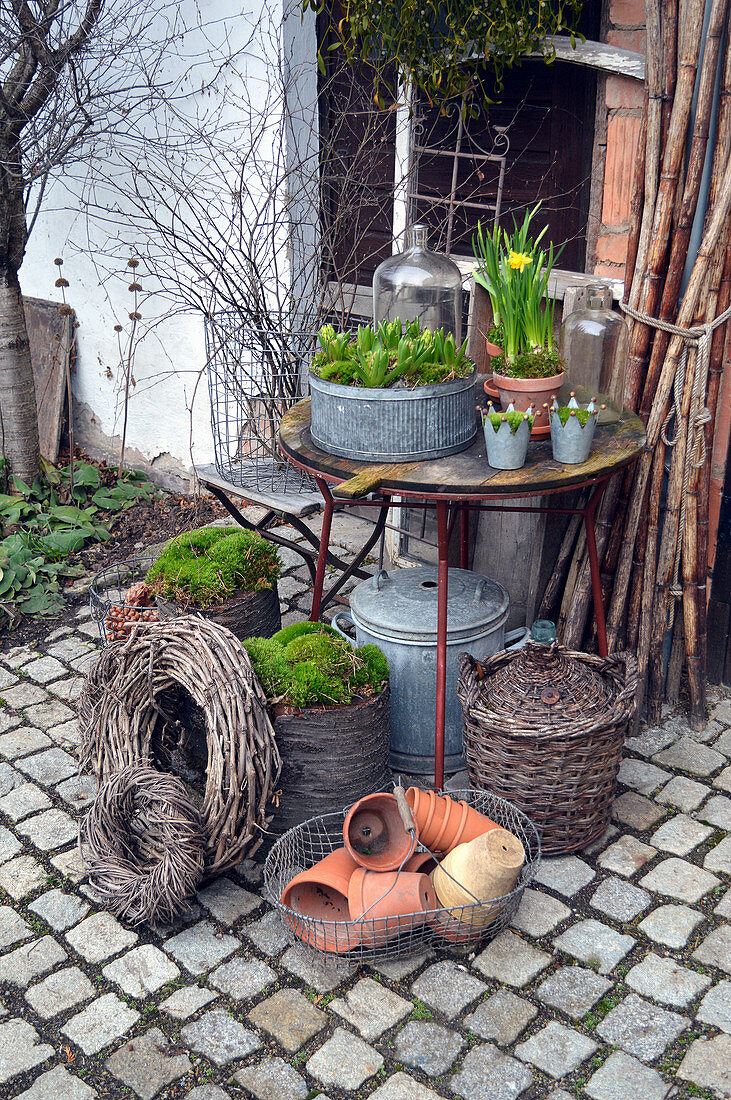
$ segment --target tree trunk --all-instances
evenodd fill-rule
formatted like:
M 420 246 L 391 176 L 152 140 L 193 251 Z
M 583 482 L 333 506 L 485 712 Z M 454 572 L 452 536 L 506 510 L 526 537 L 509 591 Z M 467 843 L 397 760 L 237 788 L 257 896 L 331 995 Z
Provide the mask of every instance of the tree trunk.
M 8 265 L 0 267 L 0 448 L 13 474 L 30 484 L 40 471 L 40 456 L 36 400 L 28 336 L 17 270 Z

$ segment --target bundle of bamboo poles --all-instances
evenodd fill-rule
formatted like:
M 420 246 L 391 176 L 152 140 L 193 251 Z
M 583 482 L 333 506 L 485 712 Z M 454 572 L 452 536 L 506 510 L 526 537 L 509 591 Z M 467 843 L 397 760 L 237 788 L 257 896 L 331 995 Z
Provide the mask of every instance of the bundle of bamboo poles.
M 728 310 L 731 295 L 731 0 L 708 0 L 708 26 L 703 40 L 705 0 L 647 0 L 647 59 L 645 104 L 634 183 L 625 287 L 630 333 L 626 360 L 615 363 L 615 376 L 624 371 L 624 404 L 640 414 L 647 427 L 647 445 L 636 464 L 606 491 L 596 523 L 607 614 L 609 650 L 626 647 L 638 654 L 641 695 L 647 687 L 648 719 L 657 722 L 665 692 L 676 698 L 683 664 L 687 671 L 693 727 L 701 729 L 707 720 L 705 690 L 709 490 L 714 428 L 727 339 L 727 323 L 711 325 Z M 541 614 L 555 614 L 564 582 L 559 620 L 563 643 L 579 648 L 586 630 L 592 592 L 585 543 L 577 521 L 569 526 L 560 551 L 554 577 L 545 594 Z M 701 242 L 683 289 L 691 232 L 701 193 L 701 180 L 707 155 L 713 164 Z M 709 149 L 709 130 L 720 63 L 720 100 L 713 147 Z M 674 625 L 673 645 L 666 678 L 663 650 L 667 631 Z M 706 339 L 687 338 L 689 329 Z M 692 105 L 695 85 L 698 89 L 694 115 Z

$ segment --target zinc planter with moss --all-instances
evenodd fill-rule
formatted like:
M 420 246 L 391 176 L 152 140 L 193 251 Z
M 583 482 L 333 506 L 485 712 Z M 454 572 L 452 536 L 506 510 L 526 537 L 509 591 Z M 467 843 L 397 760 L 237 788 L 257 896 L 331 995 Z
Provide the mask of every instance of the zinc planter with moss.
M 171 540 L 147 574 L 147 580 L 153 589 L 162 617 L 195 612 L 229 629 L 241 640 L 254 636 L 269 637 L 281 628 L 281 619 L 277 583 L 281 568 L 276 548 L 254 533 L 238 529 L 209 527 L 186 532 Z
M 311 434 L 315 445 L 331 454 L 366 461 L 389 461 L 424 460 L 454 454 L 471 446 L 478 429 L 475 411 L 475 365 L 464 354 L 465 345 L 457 349 L 452 335 L 420 329 L 417 321 L 403 327 L 400 321 L 382 323 L 376 330 L 369 326 L 361 326 L 356 337 L 335 333 L 329 325 L 320 331 L 320 349 L 313 359 L 309 379 L 312 408 Z
M 365 795 L 384 788 L 389 782 L 390 705 L 387 661 L 379 649 L 372 645 L 355 648 L 324 624 L 306 622 L 288 626 L 269 639 L 253 638 L 244 643 L 270 705 L 282 766 L 271 831 L 277 835 L 312 817 L 342 810 Z
M 568 406 L 559 407 L 556 402 L 550 410 L 552 451 L 555 461 L 565 464 L 580 464 L 587 460 L 591 449 L 599 410 L 592 400 L 586 408 L 581 409 L 572 394 Z
M 530 407 L 525 411 L 515 410 L 511 404 L 503 413 L 489 412 L 484 418 L 484 430 L 488 462 L 492 468 L 504 470 L 520 469 L 525 463 L 529 441 L 534 419 Z

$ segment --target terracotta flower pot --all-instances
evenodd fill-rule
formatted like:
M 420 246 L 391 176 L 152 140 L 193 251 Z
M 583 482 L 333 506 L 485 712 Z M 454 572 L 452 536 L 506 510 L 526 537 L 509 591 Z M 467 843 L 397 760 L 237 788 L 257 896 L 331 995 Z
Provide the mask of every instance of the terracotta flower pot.
M 525 858 L 523 846 L 516 836 L 502 828 L 498 828 L 452 850 L 434 871 L 431 877 L 439 903 L 443 911 L 430 918 L 430 923 L 447 940 L 454 943 L 467 943 L 481 935 L 485 927 L 497 918 L 504 904 L 501 900 L 514 889 Z M 476 908 L 476 900 L 485 903 L 483 907 Z
M 438 903 L 432 883 L 426 874 L 395 871 L 380 873 L 357 867 L 350 880 L 348 899 L 351 920 L 357 923 L 362 919 L 361 934 L 363 945 L 380 946 L 399 934 L 410 931 L 413 927 L 424 923 L 427 911 L 437 909 Z
M 531 438 L 544 438 L 551 434 L 547 408 L 543 405 L 550 405 L 554 396 L 557 396 L 565 378 L 565 371 L 558 374 L 549 377 L 525 379 L 513 378 L 494 372 L 493 377 L 494 383 L 499 392 L 501 402 L 504 408 L 511 402 L 516 410 L 525 411 L 530 405 L 534 409 L 535 417 Z
M 503 897 L 512 892 L 525 859 L 525 853 L 521 841 L 506 829 L 498 828 L 482 835 L 469 842 L 460 844 L 445 856 L 432 875 L 432 881 L 441 905 L 446 908 L 453 906 L 467 906 Z
M 424 846 L 435 852 L 449 852 L 459 844 L 472 840 L 486 832 L 499 827 L 495 822 L 475 810 L 463 801 L 455 802 L 448 796 L 440 796 L 432 791 L 425 791 L 412 786 L 406 793 L 406 799 L 417 827 L 419 839 Z
M 427 916 L 427 921 L 430 927 L 443 939 L 449 943 L 463 946 L 478 941 L 484 933 L 484 927 L 479 925 L 461 921 L 448 910 L 439 908 L 436 912 L 430 912 Z
M 503 349 L 486 339 L 486 349 L 488 360 L 488 377 L 483 386 L 485 393 L 494 400 L 499 400 L 499 393 L 494 383 L 492 370 L 489 367 L 489 363 L 493 358 L 503 355 Z
M 358 866 L 344 847 L 335 850 L 312 867 L 295 876 L 287 885 L 281 895 L 282 904 L 304 918 L 313 918 L 317 924 L 285 914 L 284 920 L 297 937 L 322 951 L 337 952 L 350 950 L 361 943 L 360 927 L 349 922 L 348 892 L 351 878 Z
M 430 875 L 437 865 L 437 862 L 429 852 L 414 852 L 404 864 L 403 871 L 415 873 L 422 873 Z
M 491 373 L 488 378 L 484 381 L 483 386 L 484 391 L 489 398 L 494 401 L 500 401 L 500 395 L 494 383 L 493 373 Z
M 397 870 L 413 850 L 413 841 L 411 835 L 407 833 L 399 812 L 395 796 L 390 794 L 373 794 L 359 800 L 349 811 L 345 819 L 343 830 L 345 846 L 356 863 L 372 871 L 386 871 Z

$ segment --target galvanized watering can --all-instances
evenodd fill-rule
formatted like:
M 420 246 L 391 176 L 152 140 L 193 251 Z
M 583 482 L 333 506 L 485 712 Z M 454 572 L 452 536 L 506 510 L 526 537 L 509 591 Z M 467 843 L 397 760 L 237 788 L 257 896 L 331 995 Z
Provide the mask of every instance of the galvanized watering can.
M 407 774 L 427 774 L 433 772 L 436 699 L 437 618 L 438 571 L 434 566 L 381 571 L 359 584 L 350 595 L 350 612 L 339 611 L 332 620 L 333 628 L 347 638 L 339 623 L 351 623 L 355 628 L 357 645 L 375 644 L 383 651 L 389 663 L 391 698 L 391 767 Z M 458 675 L 457 654 L 467 652 L 479 660 L 525 640 L 525 627 L 505 635 L 504 628 L 509 608 L 509 594 L 500 584 L 479 573 L 450 567 L 448 585 L 446 710 L 445 717 L 445 772 L 451 775 L 464 767 L 461 708 L 456 693 Z

